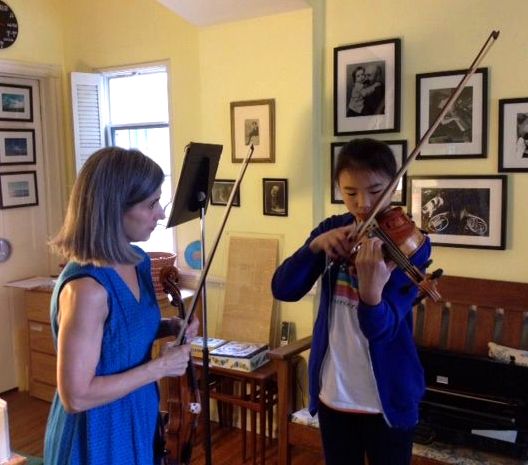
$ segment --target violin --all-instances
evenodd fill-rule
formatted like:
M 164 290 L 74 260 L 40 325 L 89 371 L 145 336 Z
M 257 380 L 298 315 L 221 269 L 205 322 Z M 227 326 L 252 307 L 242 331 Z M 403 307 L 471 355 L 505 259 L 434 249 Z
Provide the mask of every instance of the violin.
M 385 258 L 392 260 L 409 278 L 419 289 L 418 301 L 427 296 L 436 302 L 442 297 L 436 289 L 436 283 L 444 271 L 439 269 L 429 275 L 425 274 L 409 260 L 425 241 L 425 235 L 415 224 L 409 216 L 405 213 L 401 207 L 390 207 L 376 216 L 375 223 L 371 223 L 364 233 L 368 237 L 377 237 L 383 241 L 382 250 Z M 358 237 L 358 241 L 351 256 L 352 267 L 361 243 Z
M 164 438 L 165 442 L 163 459 L 165 465 L 188 465 L 191 461 L 192 449 L 196 434 L 201 406 L 200 392 L 193 364 L 190 359 L 186 374 L 180 377 L 169 377 L 169 397 L 167 404 L 168 410 L 164 426 Z M 178 272 L 175 267 L 171 266 L 160 269 L 160 281 L 165 292 L 171 296 L 171 305 L 177 307 L 179 318 L 186 319 L 185 311 L 180 291 L 177 284 L 178 280 Z M 179 342 L 173 342 L 177 344 L 183 344 L 184 338 Z

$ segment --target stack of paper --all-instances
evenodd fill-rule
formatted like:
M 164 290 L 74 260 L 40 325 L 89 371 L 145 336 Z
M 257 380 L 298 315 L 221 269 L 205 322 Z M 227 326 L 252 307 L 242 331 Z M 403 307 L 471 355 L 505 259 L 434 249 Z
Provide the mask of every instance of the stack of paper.
M 9 437 L 9 428 L 7 407 L 7 403 L 4 399 L 0 399 L 0 464 L 7 462 L 10 459 L 11 455 Z

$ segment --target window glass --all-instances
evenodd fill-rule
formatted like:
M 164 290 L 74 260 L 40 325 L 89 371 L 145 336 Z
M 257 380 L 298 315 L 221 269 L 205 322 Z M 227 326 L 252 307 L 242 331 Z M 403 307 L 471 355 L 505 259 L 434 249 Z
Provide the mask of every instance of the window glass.
M 110 120 L 112 125 L 168 121 L 167 72 L 152 72 L 144 74 L 137 73 L 131 75 L 110 77 L 108 80 L 110 111 Z
M 165 209 L 166 215 L 170 214 L 170 204 L 172 197 L 170 138 L 168 115 L 167 72 L 161 72 L 142 74 L 138 72 L 127 76 L 108 76 L 108 90 L 111 144 L 127 149 L 136 148 L 160 165 L 165 175 L 160 202 Z M 138 244 L 142 248 L 147 251 L 174 251 L 173 229 L 166 229 L 166 219 L 159 222 L 159 226 L 154 231 L 149 240 Z

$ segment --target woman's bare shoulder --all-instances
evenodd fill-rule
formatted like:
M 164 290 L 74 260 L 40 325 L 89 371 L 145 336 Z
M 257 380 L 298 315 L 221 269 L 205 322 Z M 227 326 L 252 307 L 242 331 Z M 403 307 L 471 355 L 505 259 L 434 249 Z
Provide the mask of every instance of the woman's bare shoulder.
M 107 297 L 107 291 L 102 285 L 93 278 L 89 277 L 83 277 L 67 282 L 61 291 L 60 298 L 61 306 L 63 304 L 67 304 L 72 307 L 80 307 L 89 306 L 92 308 L 101 308 L 106 309 Z

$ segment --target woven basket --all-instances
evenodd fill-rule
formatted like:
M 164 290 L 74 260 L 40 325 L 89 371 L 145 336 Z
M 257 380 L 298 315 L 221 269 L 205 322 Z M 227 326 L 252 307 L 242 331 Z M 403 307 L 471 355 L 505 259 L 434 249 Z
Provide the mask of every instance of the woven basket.
M 147 252 L 151 259 L 151 269 L 153 284 L 157 299 L 162 299 L 167 297 L 160 282 L 159 275 L 160 271 L 163 267 L 170 266 L 174 265 L 177 254 L 172 252 Z

